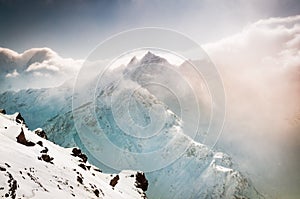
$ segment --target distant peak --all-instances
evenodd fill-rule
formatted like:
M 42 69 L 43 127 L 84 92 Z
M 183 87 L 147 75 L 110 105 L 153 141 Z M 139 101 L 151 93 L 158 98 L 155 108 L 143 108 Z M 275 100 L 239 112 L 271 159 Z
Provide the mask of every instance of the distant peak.
M 142 64 L 155 63 L 167 62 L 167 60 L 150 52 L 151 51 L 148 51 L 141 60 L 141 62 Z
M 144 55 L 147 56 L 157 56 L 149 51 Z
M 137 63 L 138 62 L 138 58 L 137 60 L 136 56 L 132 57 L 132 58 L 128 64 L 129 65 L 133 65 Z
M 152 58 L 156 58 L 156 57 L 160 58 L 160 57 L 154 54 L 149 51 L 144 55 L 143 59 L 144 58 L 149 58 L 147 59 Z

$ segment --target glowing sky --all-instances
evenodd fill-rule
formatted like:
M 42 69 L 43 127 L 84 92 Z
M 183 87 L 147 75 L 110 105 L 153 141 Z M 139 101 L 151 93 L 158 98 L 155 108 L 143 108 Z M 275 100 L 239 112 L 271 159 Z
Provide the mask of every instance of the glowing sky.
M 0 91 L 7 89 L 46 87 L 55 83 L 61 84 L 79 69 L 84 59 L 94 47 L 109 36 L 128 29 L 149 26 L 155 26 L 173 29 L 189 36 L 201 44 L 220 71 L 223 79 L 228 101 L 228 116 L 226 125 L 220 141 L 220 148 L 224 148 L 239 164 L 242 170 L 247 170 L 248 174 L 254 176 L 254 181 L 259 190 L 265 190 L 276 196 L 286 198 L 298 198 L 299 194 L 300 177 L 299 173 L 300 163 L 300 130 L 300 0 L 228 0 L 224 1 L 218 0 L 155 0 L 151 1 L 141 0 L 113 0 L 91 1 L 75 0 L 71 1 L 49 0 L 35 0 L 31 1 L 19 0 L 0 0 Z M 30 55 L 38 54 L 36 62 L 29 62 Z M 130 58 L 125 60 L 126 64 Z
M 86 1 L 80 0 L 69 0 L 65 1 L 57 0 L 0 0 L 0 46 L 9 48 L 20 53 L 32 47 L 48 47 L 53 49 L 61 55 L 65 57 L 80 58 L 85 58 L 94 47 L 96 45 L 107 37 L 126 29 L 148 26 L 156 26 L 174 29 L 188 35 L 201 44 L 212 42 L 240 31 L 244 26 L 263 18 L 276 17 L 284 17 L 299 14 L 300 4 L 299 0 L 287 0 L 283 1 L 277 0 L 253 0 L 249 1 L 239 0 L 228 0 L 224 1 L 216 0 L 154 0 L 150 1 L 142 0 L 90 0 Z

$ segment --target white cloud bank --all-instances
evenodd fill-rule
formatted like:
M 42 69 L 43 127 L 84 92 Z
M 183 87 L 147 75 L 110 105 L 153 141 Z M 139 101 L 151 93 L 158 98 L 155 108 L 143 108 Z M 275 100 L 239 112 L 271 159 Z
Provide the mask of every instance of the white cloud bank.
M 33 48 L 26 51 L 20 54 L 16 52 L 9 49 L 4 48 L 0 48 L 0 91 L 11 90 L 16 90 L 28 88 L 35 88 L 52 87 L 57 86 L 63 83 L 67 80 L 73 77 L 79 69 L 84 60 L 76 60 L 69 58 L 64 58 L 60 57 L 57 53 L 52 50 L 48 48 Z
M 256 181 L 259 189 L 265 189 L 281 198 L 297 198 L 300 194 L 298 187 L 300 182 L 299 170 L 300 166 L 300 104 L 300 15 L 283 18 L 272 18 L 256 22 L 247 26 L 239 33 L 214 43 L 203 45 L 206 51 L 219 69 L 223 79 L 227 96 L 227 108 L 228 112 L 227 121 L 219 146 L 231 153 L 243 168 L 256 177 L 251 179 Z

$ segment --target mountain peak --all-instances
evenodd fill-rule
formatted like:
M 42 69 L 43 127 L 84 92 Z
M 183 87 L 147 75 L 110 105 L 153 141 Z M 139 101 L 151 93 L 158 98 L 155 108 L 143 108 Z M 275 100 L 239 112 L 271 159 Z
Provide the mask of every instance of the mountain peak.
M 150 52 L 152 51 L 148 51 L 148 52 L 144 55 L 149 57 L 150 56 L 157 56 L 154 54 Z
M 132 58 L 128 64 L 129 65 L 133 65 L 137 63 L 138 63 L 138 58 L 137 60 L 136 56 L 132 57 Z
M 156 63 L 160 63 L 167 62 L 167 60 L 161 57 L 156 55 L 149 51 L 148 51 L 141 60 L 141 63 L 144 64 Z

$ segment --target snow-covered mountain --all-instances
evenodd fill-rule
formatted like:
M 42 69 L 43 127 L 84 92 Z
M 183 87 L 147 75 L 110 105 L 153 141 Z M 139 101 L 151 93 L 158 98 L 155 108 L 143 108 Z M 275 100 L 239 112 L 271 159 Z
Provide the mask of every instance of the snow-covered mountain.
M 53 88 L 33 89 L 21 90 L 17 92 L 15 91 L 7 91 L 1 94 L 0 95 L 0 103 L 9 113 L 20 112 L 26 118 L 27 124 L 30 128 L 35 129 L 33 128 L 43 127 L 47 120 L 54 117 L 59 114 L 69 110 L 71 110 L 71 97 L 72 91 L 71 87 L 60 86 L 60 87 Z
M 161 81 L 162 84 L 171 86 L 179 92 L 185 91 L 188 85 L 177 85 L 176 71 L 166 60 L 148 52 L 140 61 L 134 57 L 123 71 L 111 71 L 102 77 L 104 81 L 97 89 L 90 89 L 94 93 L 90 93 L 89 88 L 84 88 L 84 96 L 74 103 L 73 113 L 71 109 L 71 90 L 65 87 L 15 92 L 7 92 L 0 95 L 0 101 L 3 107 L 9 107 L 10 112 L 18 108 L 23 112 L 29 115 L 38 115 L 35 119 L 30 118 L 29 126 L 39 124 L 45 129 L 50 140 L 62 146 L 72 147 L 79 146 L 89 157 L 92 162 L 102 168 L 110 170 L 102 164 L 112 163 L 113 169 L 120 170 L 124 169 L 147 170 L 147 177 L 149 181 L 149 187 L 147 194 L 149 198 L 249 198 L 264 198 L 255 189 L 251 182 L 242 174 L 235 169 L 230 157 L 223 153 L 213 151 L 206 145 L 196 142 L 190 137 L 189 124 L 194 124 L 192 110 L 194 106 L 190 101 L 186 93 L 181 92 L 182 97 L 187 102 L 186 112 L 191 114 L 185 118 L 179 117 L 171 95 L 165 95 L 161 90 L 143 85 L 148 81 L 153 79 Z M 121 149 L 121 153 L 113 151 L 107 151 L 106 139 Z M 147 153 L 157 153 L 150 159 L 140 159 L 135 156 L 136 153 L 142 154 Z M 161 77 L 166 71 L 170 74 L 171 78 Z M 156 136 L 151 137 L 154 129 L 158 129 Z M 75 96 L 80 95 L 80 90 L 75 91 Z M 150 171 L 160 165 L 161 169 Z M 136 139 L 136 137 L 145 137 L 148 139 Z M 42 115 L 38 118 L 39 110 L 41 110 Z M 128 136 L 129 131 L 133 136 Z M 206 105 L 204 100 L 202 107 Z M 111 158 L 111 154 L 115 155 Z
M 77 148 L 63 148 L 43 138 L 45 135 L 41 129 L 31 131 L 25 126 L 24 121 L 19 112 L 9 116 L 0 112 L 0 153 L 1 157 L 0 164 L 0 194 L 2 198 L 85 198 L 105 198 L 109 199 L 122 198 L 127 199 L 132 198 L 146 198 L 145 192 L 147 189 L 148 183 L 144 173 L 129 170 L 114 174 L 103 173 L 100 169 L 92 165 L 87 161 L 87 157 Z

